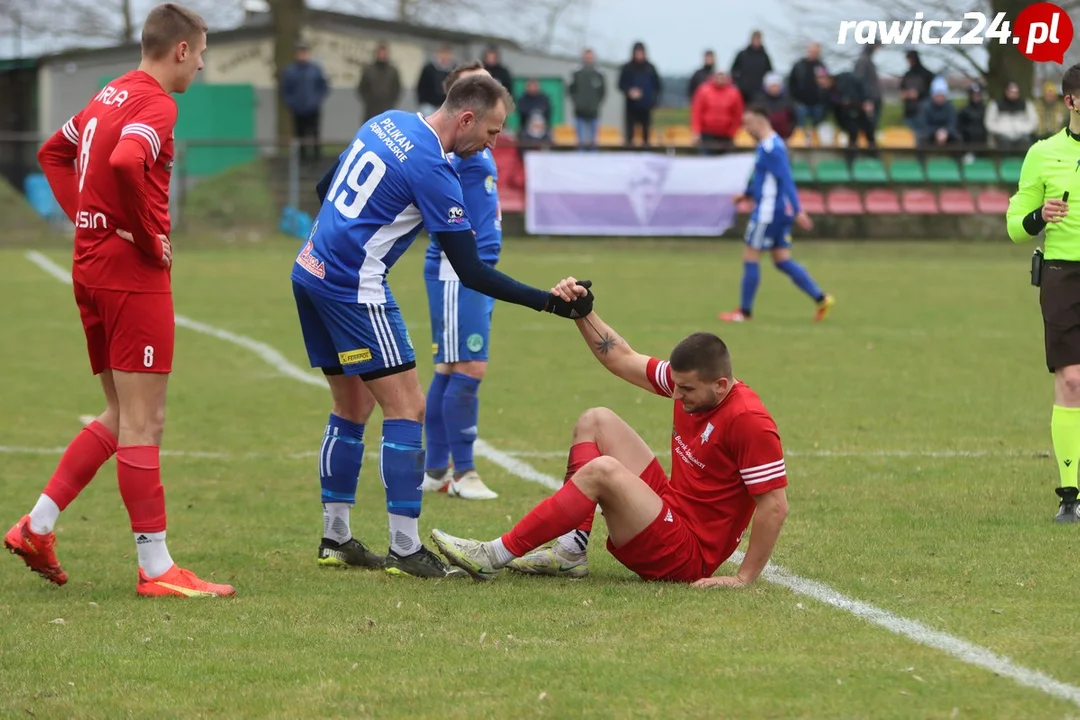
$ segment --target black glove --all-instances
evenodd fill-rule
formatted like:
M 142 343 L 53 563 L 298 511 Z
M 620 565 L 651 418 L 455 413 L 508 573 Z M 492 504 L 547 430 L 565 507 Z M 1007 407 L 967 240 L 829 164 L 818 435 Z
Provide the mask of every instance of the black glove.
M 587 280 L 577 281 L 578 286 L 588 290 L 586 295 L 569 302 L 554 294 L 550 295 L 544 310 L 564 318 L 575 319 L 584 317 L 591 313 L 593 308 L 594 295 L 591 291 L 591 281 Z

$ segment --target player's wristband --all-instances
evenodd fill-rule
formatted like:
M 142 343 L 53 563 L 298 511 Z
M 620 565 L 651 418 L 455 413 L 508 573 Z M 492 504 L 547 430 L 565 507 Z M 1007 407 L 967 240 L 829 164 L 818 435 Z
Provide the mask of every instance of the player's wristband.
M 1042 205 L 1038 208 L 1024 217 L 1022 225 L 1024 229 L 1029 235 L 1033 236 L 1037 235 L 1046 227 L 1047 223 L 1042 216 Z

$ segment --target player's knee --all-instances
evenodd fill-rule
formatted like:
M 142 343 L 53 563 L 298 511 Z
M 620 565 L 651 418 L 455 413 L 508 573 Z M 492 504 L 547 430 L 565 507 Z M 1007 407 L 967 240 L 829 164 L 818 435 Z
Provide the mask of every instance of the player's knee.
M 1080 402 L 1080 366 L 1068 366 L 1060 371 L 1057 383 L 1059 392 L 1063 397 L 1063 399 L 1071 404 Z
M 477 380 L 483 380 L 486 373 L 487 365 L 487 361 L 466 361 L 452 364 L 452 372 L 462 374 Z
M 579 417 L 574 427 L 574 442 L 594 442 L 603 434 L 604 428 L 619 418 L 615 413 L 606 407 L 594 407 L 583 412 Z
M 600 491 L 610 485 L 612 478 L 616 477 L 623 468 L 622 464 L 614 458 L 609 456 L 600 456 L 586 463 L 574 476 L 574 482 L 583 490 L 591 490 Z

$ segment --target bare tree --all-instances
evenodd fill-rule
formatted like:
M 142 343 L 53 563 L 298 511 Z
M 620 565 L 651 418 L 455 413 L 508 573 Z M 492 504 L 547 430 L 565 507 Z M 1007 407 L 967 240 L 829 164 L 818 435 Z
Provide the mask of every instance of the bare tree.
M 854 43 L 850 33 L 846 44 L 837 44 L 841 21 L 864 20 L 905 22 L 914 20 L 919 12 L 924 19 L 962 19 L 965 12 L 982 12 L 989 24 L 1001 13 L 1005 13 L 1010 25 L 1020 11 L 1031 3 L 1026 0 L 874 0 L 835 0 L 827 5 L 811 0 L 789 0 L 790 9 L 786 17 L 799 16 L 800 20 L 795 34 L 785 27 L 777 27 L 773 30 L 793 42 L 819 41 L 842 61 L 853 61 L 864 46 Z M 910 45 L 942 68 L 942 73 L 950 70 L 983 82 L 991 95 L 999 95 L 1010 80 L 1017 81 L 1025 94 L 1030 93 L 1035 80 L 1035 64 L 1023 56 L 1013 44 L 988 40 L 982 45 Z M 1069 13 L 1075 24 L 1080 13 L 1080 0 L 1063 0 L 1056 3 Z M 964 26 L 964 33 L 974 25 L 968 20 Z

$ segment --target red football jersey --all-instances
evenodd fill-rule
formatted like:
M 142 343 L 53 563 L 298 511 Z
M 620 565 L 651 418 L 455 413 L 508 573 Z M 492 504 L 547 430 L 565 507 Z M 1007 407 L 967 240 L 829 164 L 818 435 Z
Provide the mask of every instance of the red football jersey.
M 736 382 L 720 405 L 708 412 L 692 414 L 686 412 L 679 401 L 675 403 L 672 439 L 672 462 L 668 500 L 687 521 L 700 543 L 706 565 L 705 576 L 711 575 L 736 549 L 757 507 L 753 496 L 787 486 L 784 456 L 777 427 L 757 394 L 742 382 Z M 669 362 L 653 358 L 648 361 L 647 375 L 657 395 L 672 397 L 674 388 Z
M 170 231 L 169 190 L 174 148 L 174 128 L 177 116 L 177 104 L 152 76 L 136 69 L 111 82 L 57 132 L 42 149 L 43 165 L 52 165 L 64 181 L 73 159 L 75 176 L 62 183 L 59 190 L 47 166 L 46 172 L 61 204 L 76 224 L 73 275 L 75 280 L 90 288 L 144 292 L 169 292 L 170 273 L 157 260 L 115 234 L 120 229 L 131 231 L 110 158 L 121 139 L 133 139 L 141 145 L 145 154 L 142 211 L 144 225 L 150 233 L 168 235 Z M 70 190 L 76 197 L 61 197 Z

